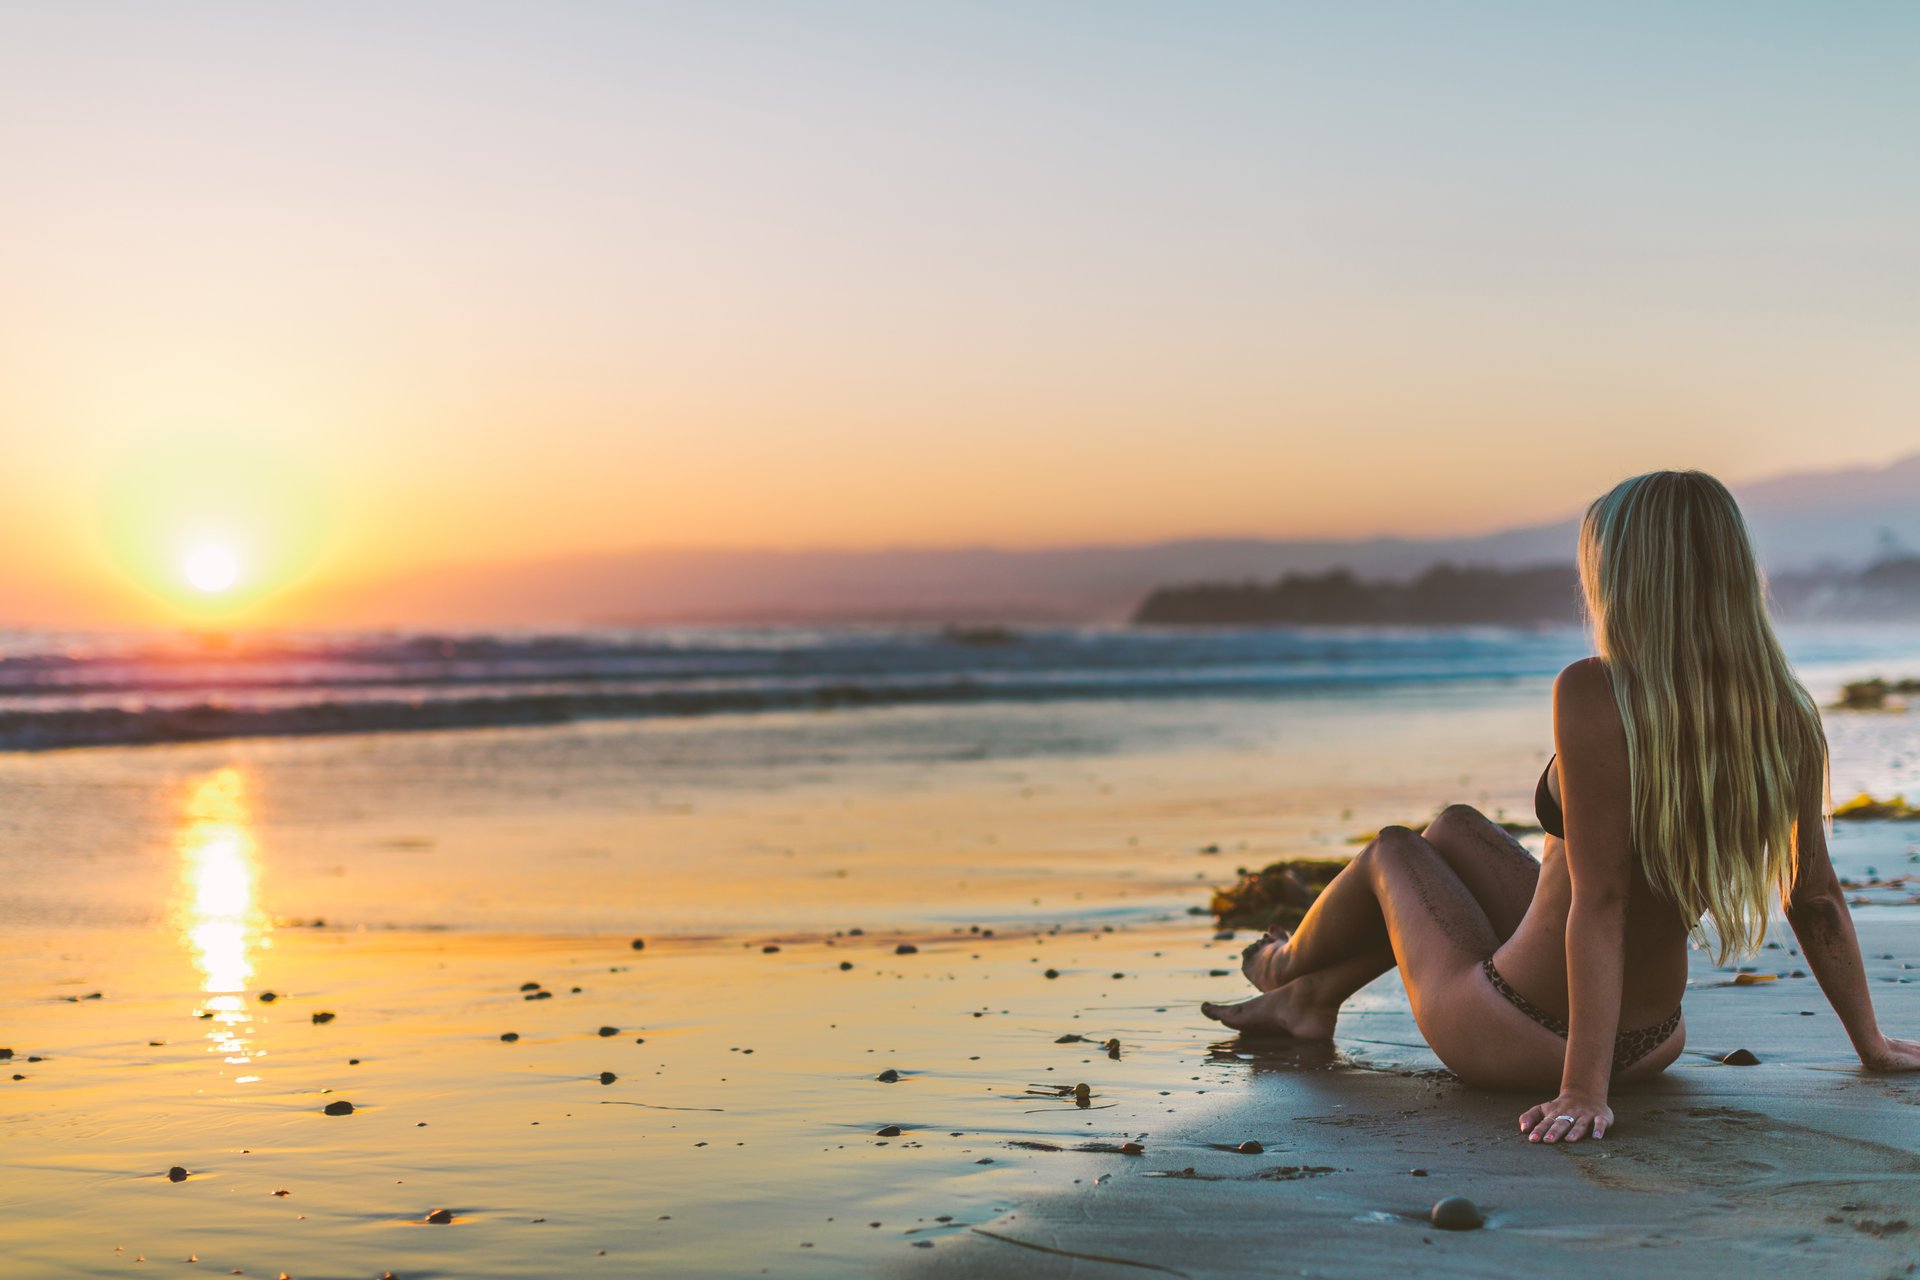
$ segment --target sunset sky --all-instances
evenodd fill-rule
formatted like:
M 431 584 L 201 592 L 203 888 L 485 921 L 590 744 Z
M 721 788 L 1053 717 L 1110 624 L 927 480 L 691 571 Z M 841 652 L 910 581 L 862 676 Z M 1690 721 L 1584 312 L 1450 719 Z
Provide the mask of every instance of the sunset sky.
M 1886 459 L 1920 447 L 1920 5 L 1713 4 L 560 3 L 90 4 L 11 2 L 0 15 L 0 620 L 134 621 L 231 573 L 264 600 L 432 568 L 655 547 L 1055 546 L 1218 534 L 1295 536 L 1476 531 L 1564 515 L 1624 473 L 1696 465 L 1735 478 Z

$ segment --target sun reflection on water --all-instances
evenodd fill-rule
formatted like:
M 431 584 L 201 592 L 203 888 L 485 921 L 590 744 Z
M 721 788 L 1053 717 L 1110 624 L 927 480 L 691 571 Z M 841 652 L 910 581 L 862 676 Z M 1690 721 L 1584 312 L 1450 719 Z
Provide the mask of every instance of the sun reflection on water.
M 201 975 L 204 997 L 195 1014 L 209 1021 L 210 1047 L 230 1064 L 247 1064 L 259 1055 L 250 1045 L 251 1016 L 245 995 L 253 975 L 253 954 L 269 945 L 267 920 L 256 905 L 257 852 L 246 795 L 246 777 L 238 768 L 226 767 L 213 772 L 189 786 L 174 841 L 180 860 L 182 888 L 179 922 L 181 937 Z

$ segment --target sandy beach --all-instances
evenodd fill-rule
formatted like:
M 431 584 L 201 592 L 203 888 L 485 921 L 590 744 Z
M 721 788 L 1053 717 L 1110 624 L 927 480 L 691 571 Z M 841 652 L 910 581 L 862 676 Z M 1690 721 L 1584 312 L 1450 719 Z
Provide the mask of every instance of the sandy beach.
M 1788 951 L 1762 952 L 1755 985 L 1698 963 L 1687 1001 L 1691 1052 L 1660 1086 L 1621 1101 L 1618 1136 L 1578 1151 L 1529 1148 L 1512 1133 L 1521 1100 L 1458 1087 L 1422 1046 L 1391 974 L 1352 1002 L 1333 1046 L 1242 1045 L 1197 1015 L 1197 1003 L 1240 993 L 1239 946 L 1196 909 L 1239 868 L 1302 852 L 1337 855 L 1362 827 L 1412 819 L 1455 796 L 1519 816 L 1549 740 L 1543 682 L 1527 680 L 1348 697 L 920 709 L 59 752 L 0 757 L 12 955 L 3 975 L 0 1248 L 18 1275 L 117 1275 L 157 1266 L 268 1276 L 794 1275 L 1368 1274 L 1414 1264 L 1435 1274 L 1509 1274 L 1543 1246 L 1598 1274 L 1680 1265 L 1708 1274 L 1788 1274 L 1813 1256 L 1847 1274 L 1883 1276 L 1915 1259 L 1916 1084 L 1859 1075 L 1831 1015 Z M 1920 963 L 1907 885 L 1861 892 L 1875 991 L 1889 1027 L 1920 1022 L 1906 964 Z M 1836 717 L 1836 787 L 1891 789 L 1912 767 L 1906 716 Z M 1903 876 L 1916 849 L 1912 824 L 1845 824 L 1835 846 L 1845 875 Z M 1489 1212 L 1489 1229 L 1459 1238 L 1422 1227 L 1420 1214 L 1444 1194 L 1468 1194 Z M 1762 1059 L 1745 1069 L 1712 1060 L 1739 1047 Z M 1381 766 L 1378 742 L 1420 744 Z

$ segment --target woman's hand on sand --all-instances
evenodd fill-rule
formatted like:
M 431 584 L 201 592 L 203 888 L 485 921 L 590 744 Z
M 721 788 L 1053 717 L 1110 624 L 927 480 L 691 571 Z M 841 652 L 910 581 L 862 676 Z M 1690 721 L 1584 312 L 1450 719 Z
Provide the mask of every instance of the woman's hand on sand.
M 1875 1051 L 1862 1054 L 1863 1065 L 1870 1071 L 1883 1072 L 1909 1072 L 1920 1071 L 1920 1042 L 1883 1037 L 1881 1044 Z
M 1530 1141 L 1552 1143 L 1563 1141 L 1575 1142 L 1586 1136 L 1601 1140 L 1614 1121 L 1614 1113 L 1604 1100 L 1574 1093 L 1563 1093 L 1555 1100 L 1531 1108 L 1519 1117 L 1519 1129 Z

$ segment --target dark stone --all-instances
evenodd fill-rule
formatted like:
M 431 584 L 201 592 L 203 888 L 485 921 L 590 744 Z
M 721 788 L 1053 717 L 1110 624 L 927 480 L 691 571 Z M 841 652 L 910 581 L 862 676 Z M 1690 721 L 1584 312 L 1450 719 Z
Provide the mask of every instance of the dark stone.
M 1429 1176 L 1427 1170 L 1423 1168 L 1414 1168 L 1409 1171 L 1410 1176 L 1419 1177 L 1425 1177 Z
M 8 1060 L 14 1057 L 14 1051 L 10 1048 L 0 1048 L 0 1060 Z
M 519 990 L 525 992 L 539 990 L 542 985 L 538 982 L 531 981 L 521 984 Z
M 520 1038 L 519 1034 L 514 1032 L 508 1032 L 500 1035 L 499 1039 L 504 1042 L 510 1043 L 517 1042 Z
M 1434 1205 L 1430 1213 L 1430 1220 L 1433 1226 L 1447 1230 L 1461 1231 L 1478 1229 L 1484 1225 L 1485 1217 L 1481 1210 L 1469 1199 L 1456 1196 L 1443 1199 Z
M 762 953 L 769 954 L 779 952 L 781 948 L 775 944 L 767 944 L 762 947 Z
M 184 1167 L 178 1166 L 171 1166 L 167 1173 L 168 1180 L 176 1183 L 186 1180 L 189 1176 L 188 1172 Z
M 618 1028 L 611 1026 L 601 1026 L 598 1030 L 597 1034 L 602 1038 L 611 1037 L 619 1033 Z
M 542 1000 L 552 998 L 552 993 L 545 990 L 534 990 L 525 995 L 523 999 L 529 1001 Z
M 890 1083 L 898 1082 L 901 1078 L 897 1070 L 891 1069 L 885 1069 L 874 1078 L 879 1082 Z
M 349 1101 L 341 1100 L 328 1103 L 323 1109 L 324 1114 L 331 1116 L 343 1116 L 352 1114 L 355 1106 Z
M 883 1137 L 896 1137 L 901 1136 L 902 1132 L 901 1128 L 896 1125 L 887 1125 L 876 1130 L 876 1136 Z
M 608 1071 L 604 1071 L 598 1076 L 599 1082 L 603 1085 L 609 1085 L 615 1082 L 617 1078 L 615 1073 Z
M 1760 1059 L 1750 1051 L 1745 1049 L 1738 1049 L 1723 1056 L 1720 1060 L 1724 1065 L 1739 1066 L 1759 1065 Z
M 1264 1146 L 1256 1140 L 1247 1140 L 1239 1144 L 1235 1149 L 1239 1154 L 1262 1154 L 1265 1150 Z
M 336 1013 L 329 1011 L 317 1011 L 311 1014 L 311 1022 L 316 1025 L 321 1025 L 329 1023 L 335 1019 Z
M 266 1003 L 274 1002 L 278 997 L 277 993 L 272 991 L 262 991 L 258 997 L 259 1001 Z
M 1060 975 L 1059 970 L 1050 968 L 1044 971 L 1044 977 L 1048 979 L 1057 979 Z
M 428 1223 L 435 1224 L 449 1224 L 453 1222 L 454 1218 L 452 1211 L 444 1208 L 435 1210 L 427 1214 L 424 1220 Z
M 917 954 L 918 950 L 916 945 L 908 943 L 901 943 L 896 946 L 895 951 L 895 955 L 904 955 Z
M 1138 1156 L 1144 1155 L 1145 1149 L 1142 1143 L 1134 1142 L 1126 1142 L 1121 1145 L 1120 1150 L 1123 1155 Z
M 644 950 L 646 944 L 644 939 L 640 938 L 634 938 L 631 942 L 631 949 L 637 951 Z
M 851 962 L 843 961 L 839 963 L 839 969 L 842 971 L 846 971 L 850 970 L 854 967 Z
M 1086 1041 L 1086 1036 L 1076 1033 L 1069 1033 L 1058 1037 L 1054 1043 L 1058 1044 L 1079 1043 Z

